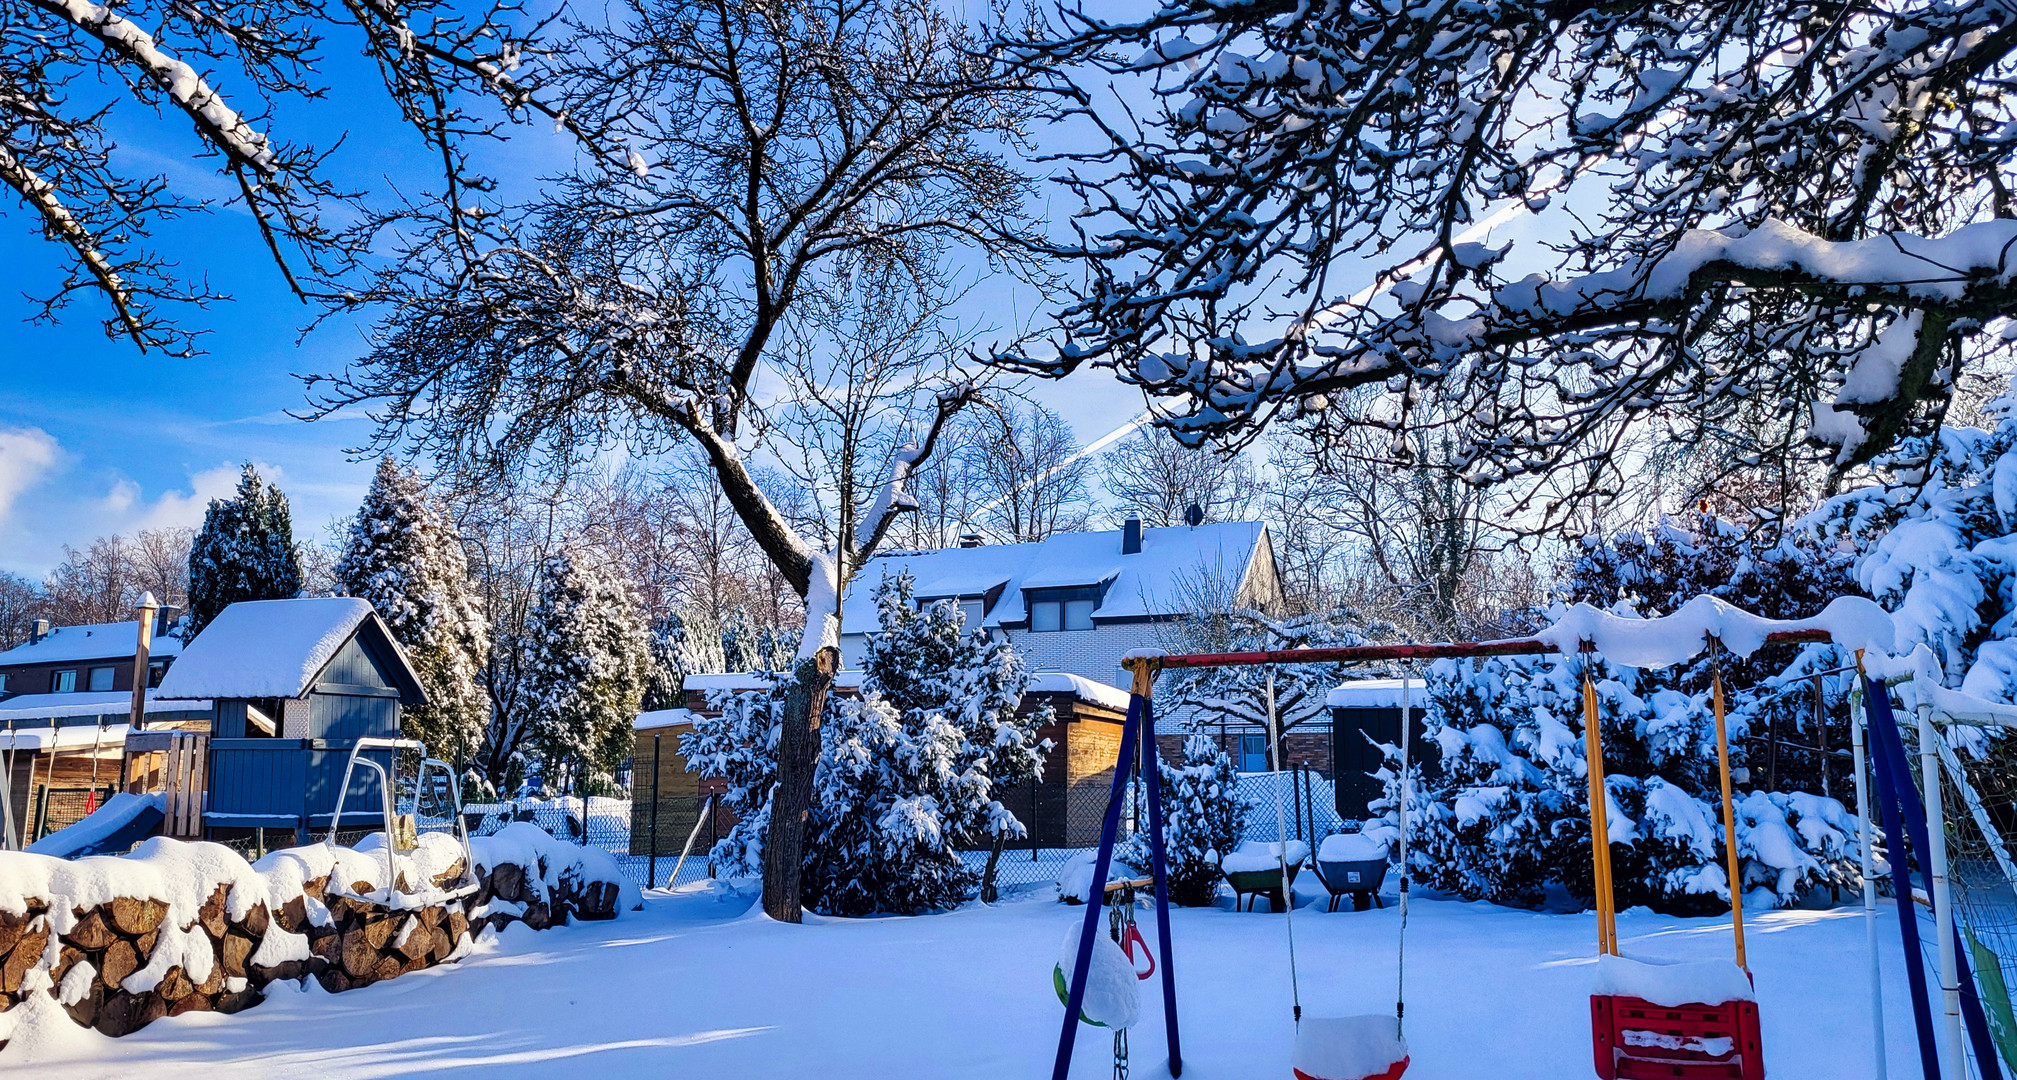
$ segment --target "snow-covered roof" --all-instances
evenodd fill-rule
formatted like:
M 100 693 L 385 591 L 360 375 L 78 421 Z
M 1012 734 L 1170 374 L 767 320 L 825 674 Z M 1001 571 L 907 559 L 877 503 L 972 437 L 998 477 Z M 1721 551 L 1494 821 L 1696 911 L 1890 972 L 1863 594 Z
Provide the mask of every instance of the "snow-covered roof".
M 84 716 L 123 715 L 130 713 L 131 691 L 52 693 L 22 695 L 0 700 L 0 721 Z M 206 700 L 160 699 L 156 693 L 150 691 L 143 704 L 144 713 L 200 712 L 209 710 L 212 703 Z
M 53 750 L 70 750 L 87 749 L 95 746 L 109 750 L 120 747 L 131 730 L 127 723 L 117 723 L 103 727 L 87 724 L 0 729 L 0 750 L 46 752 Z
M 885 575 L 910 571 L 915 598 L 980 597 L 999 587 L 1000 597 L 982 619 L 982 626 L 1021 625 L 1029 620 L 1023 590 L 1103 585 L 1103 598 L 1093 614 L 1094 622 L 1177 615 L 1189 610 L 1187 587 L 1203 576 L 1235 587 L 1243 583 L 1263 545 L 1266 528 L 1262 522 L 1230 522 L 1144 529 L 1141 551 L 1122 554 L 1122 530 L 1059 534 L 1043 541 L 887 555 L 871 559 L 850 585 L 843 607 L 842 634 L 862 634 L 880 629 L 873 595 Z
M 1124 712 L 1130 696 L 1126 691 L 1068 672 L 1045 671 L 1032 673 L 1026 693 L 1071 693 L 1079 700 Z M 768 680 L 756 673 L 689 674 L 683 681 L 684 689 L 690 691 L 738 691 L 764 689 L 770 685 Z M 834 684 L 838 689 L 860 689 L 865 673 L 859 670 L 844 670 L 836 673 Z M 683 708 L 640 714 L 634 723 L 635 728 L 646 728 L 645 717 L 686 712 Z M 661 726 L 679 723 L 684 720 L 666 720 Z
M 1331 689 L 1326 696 L 1326 706 L 1333 708 L 1399 708 L 1402 680 L 1389 678 L 1347 681 Z M 1420 679 L 1409 679 L 1407 683 L 1410 709 L 1426 706 L 1426 683 Z
M 239 602 L 228 606 L 187 645 L 178 661 L 169 668 L 155 694 L 163 698 L 296 698 L 303 696 L 346 642 L 368 624 L 374 624 L 416 690 L 419 683 L 403 653 L 368 601 L 351 596 Z
M 136 652 L 139 622 L 130 621 L 81 625 L 55 628 L 39 641 L 23 644 L 0 653 L 0 666 L 31 664 L 49 664 L 131 658 Z M 175 657 L 181 652 L 182 642 L 176 638 L 156 635 L 151 642 L 150 656 L 154 658 Z
M 633 730 L 647 730 L 689 725 L 693 722 L 695 715 L 692 711 L 684 708 L 643 711 L 633 721 Z

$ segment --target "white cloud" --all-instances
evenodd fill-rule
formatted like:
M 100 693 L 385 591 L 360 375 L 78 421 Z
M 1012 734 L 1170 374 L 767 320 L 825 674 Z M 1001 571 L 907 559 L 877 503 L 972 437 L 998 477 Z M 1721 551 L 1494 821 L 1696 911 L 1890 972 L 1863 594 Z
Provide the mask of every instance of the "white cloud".
M 17 498 L 42 480 L 57 461 L 60 450 L 56 439 L 41 428 L 0 428 L 0 524 L 6 523 Z
M 191 475 L 189 491 L 172 490 L 162 493 L 152 504 L 143 506 L 129 524 L 111 531 L 126 531 L 177 526 L 200 526 L 210 500 L 230 496 L 235 489 L 242 471 L 242 464 L 226 463 Z M 255 463 L 255 467 L 269 483 L 280 482 L 282 469 L 266 463 Z M 132 489 L 132 496 L 137 497 L 140 489 L 129 481 L 122 480 L 108 500 L 119 495 L 121 486 Z

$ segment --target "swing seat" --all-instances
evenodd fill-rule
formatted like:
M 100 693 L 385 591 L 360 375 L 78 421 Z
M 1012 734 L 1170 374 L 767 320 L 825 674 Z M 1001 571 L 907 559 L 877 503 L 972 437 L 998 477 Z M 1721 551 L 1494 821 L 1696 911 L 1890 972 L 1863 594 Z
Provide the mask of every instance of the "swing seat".
M 1411 1061 L 1405 1039 L 1399 1033 L 1396 1019 L 1390 1015 L 1304 1018 L 1298 1026 L 1292 1068 L 1295 1080 L 1399 1080 Z
M 1599 957 L 1597 987 L 1591 998 L 1595 1071 L 1601 1080 L 1760 1080 L 1764 1075 L 1759 1016 L 1748 973 L 1730 962 L 1668 964 L 1648 963 L 1607 955 Z
M 1079 1020 L 1094 1026 L 1122 1029 L 1134 1026 L 1140 1020 L 1140 993 L 1137 984 L 1142 975 L 1127 951 L 1103 932 L 1096 933 Z M 1053 987 L 1061 1003 L 1068 1006 L 1070 979 L 1076 960 L 1082 925 L 1076 919 L 1065 938 L 1059 959 L 1053 969 Z

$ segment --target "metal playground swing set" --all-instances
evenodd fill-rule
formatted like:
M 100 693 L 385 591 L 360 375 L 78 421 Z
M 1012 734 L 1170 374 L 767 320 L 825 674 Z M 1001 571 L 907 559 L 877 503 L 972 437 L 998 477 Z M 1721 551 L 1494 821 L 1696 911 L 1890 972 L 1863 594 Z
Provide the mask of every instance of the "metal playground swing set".
M 1595 679 L 1587 662 L 1580 673 L 1589 779 L 1600 977 L 1591 1001 L 1595 1071 L 1604 1080 L 1662 1077 L 1671 1080 L 1758 1080 L 1764 1075 L 1759 1020 L 1744 949 L 1741 889 L 1731 889 L 1735 963 L 1728 971 L 1695 972 L 1694 985 L 1728 988 L 1712 1001 L 1654 1001 L 1632 992 L 1635 980 L 1668 989 L 1676 984 L 1661 964 L 1624 960 L 1620 954 L 1611 877 L 1602 744 Z M 1152 888 L 1157 914 L 1153 971 L 1159 974 L 1171 1077 L 1183 1071 L 1170 934 L 1164 820 L 1158 781 L 1144 783 L 1151 875 L 1145 880 L 1106 884 L 1122 815 L 1123 795 L 1133 769 L 1157 777 L 1153 682 L 1159 670 L 1321 663 L 1385 664 L 1561 653 L 1557 642 L 1535 638 L 1503 641 L 1359 646 L 1211 654 L 1132 654 L 1123 663 L 1132 675 L 1131 695 L 1070 977 L 1056 973 L 1066 1005 L 1052 1080 L 1067 1080 L 1084 1002 L 1102 905 L 1118 884 L 1129 907 L 1136 888 Z M 1392 1014 L 1304 1018 L 1289 926 L 1290 973 L 1296 1037 L 1291 1061 L 1294 1080 L 1397 1080 L 1410 1063 L 1405 1038 L 1405 939 L 1410 878 L 1406 861 L 1410 730 L 1403 696 L 1399 893 L 1400 938 L 1396 948 L 1396 1002 Z M 1718 661 L 1712 687 L 1729 881 L 1739 881 L 1723 684 Z M 1828 630 L 1805 626 L 1765 633 L 1761 644 L 1828 643 Z M 1578 651 L 1587 658 L 1597 655 L 1595 643 L 1584 639 Z M 1268 703 L 1271 738 L 1277 742 L 1271 692 Z M 1284 865 L 1284 892 L 1290 912 L 1294 906 Z M 1125 1031 L 1116 1032 L 1117 1053 L 1125 1053 Z M 1709 636 L 1705 642 L 1713 657 L 1720 645 Z

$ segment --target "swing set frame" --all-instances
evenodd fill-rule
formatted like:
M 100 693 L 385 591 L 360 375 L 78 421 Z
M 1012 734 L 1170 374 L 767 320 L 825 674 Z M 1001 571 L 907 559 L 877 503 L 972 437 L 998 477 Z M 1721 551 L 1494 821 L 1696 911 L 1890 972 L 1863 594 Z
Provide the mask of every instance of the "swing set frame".
M 1053 1080 L 1067 1080 L 1101 911 L 1122 809 L 1122 796 L 1134 766 L 1153 778 L 1157 761 L 1152 683 L 1163 670 L 1321 663 L 1358 664 L 1556 654 L 1564 652 L 1555 642 L 1535 638 L 1479 642 L 1413 643 L 1196 654 L 1131 653 L 1121 663 L 1131 674 L 1130 696 L 1074 963 L 1053 1070 Z M 1152 883 L 1157 915 L 1157 943 L 1170 1074 L 1175 1079 L 1183 1073 L 1168 911 L 1168 883 L 1160 784 L 1145 783 Z M 1601 952 L 1616 953 L 1615 907 L 1610 896 L 1608 839 L 1601 798 L 1593 801 L 1593 856 L 1597 860 L 1599 947 Z M 1594 714 L 1594 689 L 1586 670 L 1584 694 L 1587 745 L 1592 763 L 1592 792 L 1602 791 L 1601 737 L 1589 720 Z M 1727 835 L 1734 839 L 1734 820 L 1730 812 L 1727 741 L 1722 721 L 1720 673 L 1716 685 L 1719 745 Z M 1834 640 L 1826 629 L 1805 627 L 1768 633 L 1762 644 L 1827 644 Z M 1743 960 L 1740 890 L 1731 888 L 1739 965 Z M 1598 653 L 1593 642 L 1583 641 L 1578 652 L 1585 656 Z M 1729 844 L 1733 875 L 1736 859 L 1733 842 Z

